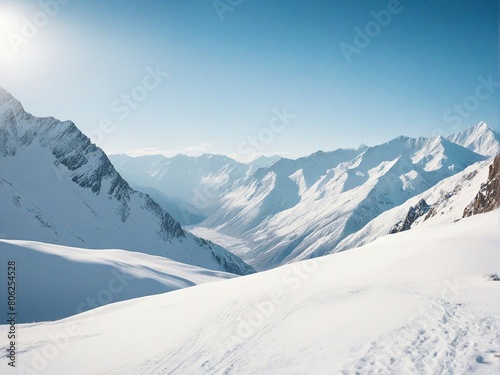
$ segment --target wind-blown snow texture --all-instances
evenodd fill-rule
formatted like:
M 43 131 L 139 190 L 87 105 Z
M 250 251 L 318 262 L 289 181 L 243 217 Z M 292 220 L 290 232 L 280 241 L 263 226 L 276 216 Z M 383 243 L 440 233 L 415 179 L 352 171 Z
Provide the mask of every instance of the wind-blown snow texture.
M 270 271 L 110 305 L 57 322 L 19 326 L 22 335 L 18 355 L 19 366 L 24 369 L 35 368 L 40 375 L 145 374 L 468 374 L 500 374 L 500 283 L 487 275 L 500 273 L 500 210 L 468 218 L 459 222 L 390 235 L 361 248 L 280 267 Z M 0 327 L 0 335 L 6 336 L 6 325 Z M 17 373 L 5 367 L 5 374 Z
M 147 195 L 133 190 L 116 171 L 102 150 L 97 147 L 69 121 L 62 122 L 52 118 L 37 118 L 25 112 L 21 104 L 4 90 L 0 88 L 0 193 L 2 197 L 0 219 L 0 237 L 31 240 L 89 248 L 118 248 L 167 257 L 177 261 L 210 269 L 246 275 L 254 270 L 240 259 L 219 246 L 197 237 L 183 230 L 179 223 L 175 220 Z

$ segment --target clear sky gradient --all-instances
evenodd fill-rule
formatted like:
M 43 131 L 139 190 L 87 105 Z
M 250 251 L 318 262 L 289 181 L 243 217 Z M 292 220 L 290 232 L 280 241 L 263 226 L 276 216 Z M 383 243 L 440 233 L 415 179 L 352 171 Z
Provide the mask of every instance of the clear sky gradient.
M 161 152 L 172 155 L 179 152 L 194 155 L 206 152 L 225 154 L 244 160 L 254 153 L 274 154 L 295 157 L 342 147 L 356 147 L 362 143 L 373 145 L 401 135 L 426 136 L 451 133 L 483 121 L 499 131 L 500 90 L 498 86 L 499 54 L 499 6 L 496 0 L 392 0 L 279 0 L 173 0 L 151 1 L 54 0 L 26 1 L 0 0 L 0 86 L 12 92 L 33 115 L 70 119 L 108 153 L 128 152 L 136 155 Z

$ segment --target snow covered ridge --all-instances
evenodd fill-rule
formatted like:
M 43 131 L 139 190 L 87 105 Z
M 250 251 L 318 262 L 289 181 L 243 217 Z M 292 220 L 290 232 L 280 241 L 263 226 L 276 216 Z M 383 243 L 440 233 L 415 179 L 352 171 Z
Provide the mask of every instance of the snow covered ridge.
M 442 137 L 424 138 L 411 138 L 402 136 L 377 146 L 314 154 L 294 161 L 283 159 L 267 168 L 260 169 L 252 175 L 235 183 L 232 190 L 222 198 L 222 208 L 208 217 L 193 233 L 207 233 L 216 243 L 218 233 L 244 240 L 248 251 L 236 253 L 257 269 L 267 269 L 299 260 L 312 258 L 336 251 L 343 240 L 359 231 L 383 213 L 430 189 L 438 183 L 487 158 Z M 391 227 L 406 216 L 402 216 L 391 222 Z M 212 236 L 204 227 L 214 231 Z
M 0 231 L 2 237 L 31 240 L 90 248 L 118 248 L 162 256 L 181 262 L 210 269 L 240 274 L 252 273 L 253 269 L 240 259 L 221 247 L 197 237 L 183 230 L 179 223 L 175 220 L 147 195 L 133 190 L 114 168 L 102 150 L 91 143 L 71 121 L 62 122 L 52 118 L 37 118 L 25 112 L 21 104 L 4 90 L 0 88 L 0 189 L 2 197 L 0 219 Z
M 500 153 L 500 134 L 494 131 L 485 123 L 481 122 L 476 126 L 466 129 L 446 138 L 451 141 L 467 148 L 475 152 L 485 156 L 493 157 Z
M 30 241 L 8 240 L 0 240 L 0 264 L 5 265 L 7 261 L 15 259 L 20 278 L 17 287 L 17 323 L 50 321 L 64 318 L 108 304 L 139 297 L 167 292 L 196 285 L 236 277 L 233 274 L 205 269 L 173 261 L 166 258 L 142 253 L 114 249 L 108 250 L 91 250 Z M 4 277 L 0 282 L 3 289 L 8 288 Z
M 463 171 L 442 180 L 429 189 L 398 206 L 384 212 L 371 221 L 360 230 L 348 236 L 339 243 L 334 251 L 338 252 L 354 248 L 371 242 L 392 232 L 400 226 L 402 227 L 408 218 L 410 218 L 405 229 L 412 229 L 456 222 L 462 219 L 464 209 L 471 201 L 487 178 L 491 161 L 487 160 L 470 165 Z M 424 208 L 422 201 L 426 203 L 428 210 Z M 418 215 L 414 215 L 415 211 L 420 211 Z
M 267 269 L 298 260 L 311 258 L 346 248 L 346 239 L 361 231 L 380 215 L 433 188 L 436 184 L 461 172 L 470 166 L 485 160 L 500 149 L 500 136 L 483 122 L 449 137 L 418 138 L 399 137 L 383 144 L 371 147 L 362 145 L 356 149 L 340 149 L 329 152 L 319 151 L 309 156 L 293 160 L 283 158 L 249 172 L 247 167 L 221 155 L 204 155 L 197 157 L 178 156 L 169 159 L 159 155 L 134 158 L 122 155 L 113 156 L 111 160 L 141 191 L 153 188 L 166 195 L 177 195 L 167 182 L 171 176 L 184 174 L 183 185 L 184 196 L 177 196 L 186 218 L 197 218 L 187 223 L 194 226 L 190 230 L 217 243 L 224 243 L 227 248 L 258 269 Z M 402 217 L 394 217 L 390 227 L 405 219 L 409 205 Z M 471 195 L 464 205 L 461 210 L 473 199 Z M 451 194 L 454 188 L 447 187 Z M 432 202 L 437 210 L 436 200 Z
M 366 246 L 345 252 L 283 266 L 269 271 L 223 281 L 205 284 L 164 294 L 117 303 L 55 322 L 19 326 L 23 335 L 18 354 L 19 367 L 36 370 L 39 375 L 144 374 L 422 374 L 500 374 L 500 283 L 488 275 L 500 274 L 500 210 L 467 218 L 456 223 L 416 229 L 384 237 Z M 7 328 L 4 324 L 0 329 L 0 335 L 4 335 Z
M 169 158 L 162 155 L 154 155 L 138 157 L 133 157 L 123 154 L 118 154 L 108 156 L 118 172 L 130 183 L 137 187 L 141 191 L 151 191 L 159 203 L 165 202 L 167 211 L 176 213 L 176 219 L 183 222 L 187 225 L 199 223 L 198 218 L 203 216 L 204 218 L 218 208 L 219 198 L 230 190 L 234 182 L 254 173 L 257 169 L 268 167 L 277 161 L 281 157 L 261 157 L 248 164 L 243 164 L 223 155 L 204 154 L 198 157 L 192 157 L 180 154 Z M 168 202 L 174 200 L 176 207 Z M 175 185 L 171 181 L 176 181 Z

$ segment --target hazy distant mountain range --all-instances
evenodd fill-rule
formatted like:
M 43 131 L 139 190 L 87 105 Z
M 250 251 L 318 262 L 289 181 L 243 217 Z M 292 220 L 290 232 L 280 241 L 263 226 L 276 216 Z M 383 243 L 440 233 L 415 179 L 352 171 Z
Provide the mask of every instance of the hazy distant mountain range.
M 259 270 L 272 268 L 282 264 L 335 252 L 367 241 L 361 234 L 371 227 L 370 222 L 386 212 L 401 206 L 403 211 L 420 195 L 431 196 L 437 183 L 454 184 L 463 176 L 462 171 L 475 164 L 478 170 L 485 167 L 484 161 L 500 152 L 500 136 L 483 122 L 448 137 L 419 138 L 399 137 L 383 144 L 371 147 L 363 145 L 356 149 L 341 149 L 329 152 L 320 152 L 295 160 L 283 158 L 278 160 L 269 159 L 255 171 L 252 166 L 239 163 L 225 156 L 205 154 L 199 157 L 176 156 L 170 159 L 160 155 L 133 158 L 125 155 L 112 155 L 110 159 L 120 173 L 137 185 L 155 189 L 165 196 L 173 196 L 184 202 L 179 203 L 186 224 L 196 225 L 191 231 L 224 245 Z M 384 228 L 367 238 L 373 239 L 388 233 L 400 218 L 395 216 Z M 435 205 L 437 198 L 429 202 Z

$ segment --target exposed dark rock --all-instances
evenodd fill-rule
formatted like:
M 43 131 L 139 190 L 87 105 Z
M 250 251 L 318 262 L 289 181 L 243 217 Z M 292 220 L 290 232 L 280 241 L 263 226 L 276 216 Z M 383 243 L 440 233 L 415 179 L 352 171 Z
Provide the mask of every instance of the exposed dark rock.
M 394 225 L 394 226 L 389 233 L 391 234 L 409 230 L 414 222 L 420 217 L 426 214 L 430 211 L 431 207 L 426 202 L 423 198 L 415 206 L 411 206 L 405 219 L 405 220 L 401 221 Z
M 474 199 L 464 210 L 463 218 L 478 214 L 489 212 L 500 207 L 500 154 L 495 157 L 492 165 L 490 165 L 488 179 L 483 185 L 482 183 L 480 190 Z
M 495 274 L 489 274 L 487 277 L 488 280 L 491 281 L 500 281 L 500 276 L 498 274 L 494 273 Z

